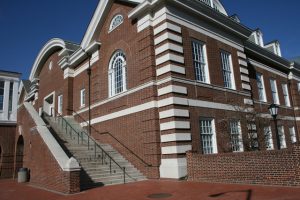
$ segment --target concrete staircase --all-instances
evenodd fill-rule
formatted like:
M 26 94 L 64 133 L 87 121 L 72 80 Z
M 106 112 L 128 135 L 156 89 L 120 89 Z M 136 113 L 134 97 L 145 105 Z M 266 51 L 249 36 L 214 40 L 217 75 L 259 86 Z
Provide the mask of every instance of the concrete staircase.
M 47 116 L 44 116 L 44 120 L 46 121 L 56 138 L 67 153 L 77 159 L 82 168 L 81 175 L 81 188 L 82 190 L 98 186 L 110 185 L 115 184 L 120 184 L 144 180 L 146 180 L 145 176 L 138 170 L 118 152 L 110 145 L 108 144 L 95 143 L 95 141 L 87 135 L 86 131 L 75 121 L 73 117 L 55 118 Z

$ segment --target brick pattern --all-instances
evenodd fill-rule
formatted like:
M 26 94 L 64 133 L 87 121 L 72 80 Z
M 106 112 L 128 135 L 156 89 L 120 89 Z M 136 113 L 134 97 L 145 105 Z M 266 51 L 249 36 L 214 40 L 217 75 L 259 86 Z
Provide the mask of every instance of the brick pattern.
M 11 178 L 13 178 L 14 174 L 14 159 L 15 145 L 15 141 L 16 125 L 11 126 L 5 125 L 0 125 L 0 179 Z
M 23 167 L 30 169 L 30 183 L 47 189 L 65 193 L 75 193 L 80 192 L 80 171 L 72 172 L 67 172 L 62 170 L 57 162 L 38 133 L 35 129 L 35 124 L 28 113 L 24 107 L 20 107 L 18 111 L 18 125 L 22 130 L 22 136 L 24 139 L 24 148 Z M 17 132 L 17 138 L 21 137 Z
M 188 164 L 188 177 L 189 181 L 213 182 L 226 183 L 256 184 L 290 186 L 300 186 L 299 172 L 300 152 L 300 146 L 296 145 L 289 149 L 278 151 L 270 151 L 237 153 L 210 155 L 203 155 L 191 152 L 187 152 Z

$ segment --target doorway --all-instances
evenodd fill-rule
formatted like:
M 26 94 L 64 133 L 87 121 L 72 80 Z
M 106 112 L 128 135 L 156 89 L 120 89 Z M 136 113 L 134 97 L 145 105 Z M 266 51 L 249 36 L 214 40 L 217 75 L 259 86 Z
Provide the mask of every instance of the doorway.
M 43 106 L 43 110 L 46 114 L 50 116 L 54 116 L 54 103 L 55 105 L 54 101 L 55 97 L 54 99 L 54 92 L 48 95 L 48 96 L 44 98 Z
M 17 142 L 16 153 L 16 169 L 15 167 L 16 173 L 17 173 L 19 169 L 23 167 L 23 163 L 24 149 L 24 140 L 22 135 L 20 135 Z

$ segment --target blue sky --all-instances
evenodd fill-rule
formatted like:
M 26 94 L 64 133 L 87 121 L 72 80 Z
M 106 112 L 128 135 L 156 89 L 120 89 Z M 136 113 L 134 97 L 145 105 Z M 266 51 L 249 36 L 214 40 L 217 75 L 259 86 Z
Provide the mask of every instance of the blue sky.
M 38 53 L 45 43 L 52 38 L 58 37 L 64 39 L 80 43 L 86 30 L 93 13 L 99 0 L 28 0 L 24 1 L 16 0 L 0 0 L 0 69 L 5 70 L 17 71 L 23 73 L 23 79 L 28 78 L 31 68 Z M 238 14 L 243 24 L 254 29 L 260 27 L 264 35 L 264 41 L 266 42 L 277 39 L 281 42 L 282 51 L 284 57 L 288 58 L 300 56 L 300 27 L 297 14 L 300 4 L 300 0 L 289 0 L 285 1 L 279 0 L 222 0 L 228 14 Z

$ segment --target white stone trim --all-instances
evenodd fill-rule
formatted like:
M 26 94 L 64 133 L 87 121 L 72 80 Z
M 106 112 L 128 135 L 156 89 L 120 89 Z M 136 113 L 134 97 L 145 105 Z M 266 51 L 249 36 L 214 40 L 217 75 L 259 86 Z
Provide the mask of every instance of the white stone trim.
M 239 64 L 239 65 L 243 66 L 248 67 L 248 63 L 245 61 L 240 59 L 238 60 Z
M 183 53 L 183 48 L 182 46 L 171 43 L 167 43 L 161 46 L 156 48 L 155 51 L 155 55 L 158 55 L 168 50 L 171 50 L 179 53 Z
M 185 74 L 185 68 L 183 67 L 177 66 L 172 64 L 168 64 L 170 65 L 167 65 L 156 70 L 157 77 L 158 76 L 159 76 L 169 72 L 172 72 L 181 74 Z
M 177 109 L 171 109 L 169 110 L 164 111 L 160 112 L 159 113 L 159 118 L 162 119 L 172 117 L 189 117 L 189 110 Z
M 276 69 L 275 69 L 263 64 L 251 59 L 248 59 L 250 63 L 256 67 L 263 69 L 270 72 L 278 75 L 285 78 L 288 78 L 288 74 L 285 74 Z
M 249 99 L 245 98 L 244 100 L 244 104 L 249 105 L 253 105 L 254 103 L 252 99 Z
M 245 59 L 247 58 L 245 53 L 238 51 L 237 53 L 238 57 Z
M 188 99 L 186 98 L 174 97 L 171 97 L 158 101 L 158 106 L 159 108 L 164 107 L 170 105 L 186 105 L 187 107 L 188 103 Z
M 163 23 L 163 24 L 159 26 L 154 29 L 154 35 L 156 35 L 165 30 L 168 29 L 178 33 L 181 33 L 181 27 L 178 26 L 168 22 L 167 22 Z
M 191 133 L 175 133 L 171 134 L 161 135 L 161 142 L 163 143 L 170 142 L 185 141 L 191 141 Z
M 241 80 L 246 82 L 250 83 L 250 80 L 248 76 L 242 75 L 241 76 Z
M 192 146 L 190 145 L 184 145 L 180 146 L 172 146 L 162 147 L 161 150 L 163 155 L 174 154 L 182 154 L 192 150 Z
M 53 156 L 63 171 L 79 171 L 81 168 L 78 162 L 73 158 L 69 158 L 62 148 L 51 133 L 44 122 L 40 117 L 31 104 L 27 102 L 24 102 L 24 105 L 29 114 L 35 123 L 36 127 L 35 128 Z
M 164 41 L 168 39 L 179 43 L 182 43 L 182 37 L 174 34 L 172 33 L 167 32 L 158 37 L 154 39 L 154 44 L 157 45 Z
M 190 122 L 186 121 L 170 121 L 172 122 L 161 123 L 160 126 L 160 130 L 162 131 L 174 129 L 190 129 Z
M 158 96 L 160 96 L 171 93 L 186 94 L 187 94 L 187 88 L 182 86 L 170 85 L 159 89 L 158 90 Z
M 158 58 L 156 58 L 156 65 L 159 65 L 168 61 L 173 61 L 179 63 L 184 64 L 184 57 L 182 56 L 176 55 L 171 53 L 167 53 L 169 54 L 166 54 Z
M 242 83 L 242 88 L 246 90 L 251 90 L 251 88 L 250 84 Z
M 241 67 L 240 66 L 240 71 L 241 73 L 249 75 L 249 72 L 247 68 Z
M 160 177 L 163 178 L 171 178 L 178 179 L 187 175 L 187 159 L 185 158 L 175 158 L 173 159 L 163 159 L 161 160 L 160 171 Z
M 150 102 L 136 106 L 129 108 L 116 112 L 110 114 L 95 118 L 91 120 L 91 124 L 95 124 L 117 118 L 133 114 L 139 112 L 154 108 L 158 107 L 157 106 L 157 101 L 152 101 Z M 86 124 L 84 123 L 82 123 L 81 126 L 86 126 Z

